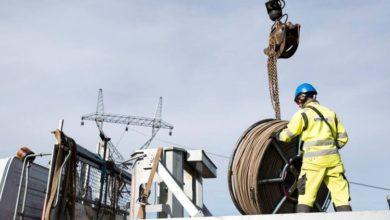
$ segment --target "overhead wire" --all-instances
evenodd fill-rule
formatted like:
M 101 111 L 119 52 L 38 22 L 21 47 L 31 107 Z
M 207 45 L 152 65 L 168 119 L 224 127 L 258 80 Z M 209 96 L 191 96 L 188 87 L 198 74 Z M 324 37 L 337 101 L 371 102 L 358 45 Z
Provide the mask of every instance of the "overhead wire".
M 390 191 L 390 188 L 386 188 L 384 187 L 371 185 L 357 182 L 349 181 L 350 185 L 351 184 L 357 185 L 369 188 L 377 189 L 381 190 Z
M 115 146 L 118 147 L 120 143 L 124 137 L 125 132 L 126 134 L 126 129 L 121 133 L 120 137 L 117 142 Z
M 155 139 L 162 142 L 174 145 L 180 147 L 188 148 L 193 150 L 197 150 L 197 149 L 186 146 L 182 144 L 177 143 L 163 139 L 157 137 L 153 138 Z M 220 154 L 208 151 L 204 151 L 207 153 L 214 156 L 226 159 L 231 159 L 229 158 L 231 157 Z M 129 128 L 128 128 L 129 130 L 134 131 L 134 132 L 144 136 L 150 136 L 142 132 L 135 129 Z

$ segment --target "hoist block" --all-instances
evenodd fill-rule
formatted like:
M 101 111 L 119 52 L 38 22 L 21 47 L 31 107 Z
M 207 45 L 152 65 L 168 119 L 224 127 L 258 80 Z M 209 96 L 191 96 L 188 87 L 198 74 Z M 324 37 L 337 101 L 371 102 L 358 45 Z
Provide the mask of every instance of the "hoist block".
M 264 48 L 264 53 L 269 56 L 276 56 L 276 58 L 289 58 L 294 55 L 297 49 L 299 44 L 300 26 L 299 24 L 292 24 L 291 22 L 283 23 L 280 21 L 276 21 L 272 27 L 271 32 L 269 36 L 269 45 L 265 50 Z

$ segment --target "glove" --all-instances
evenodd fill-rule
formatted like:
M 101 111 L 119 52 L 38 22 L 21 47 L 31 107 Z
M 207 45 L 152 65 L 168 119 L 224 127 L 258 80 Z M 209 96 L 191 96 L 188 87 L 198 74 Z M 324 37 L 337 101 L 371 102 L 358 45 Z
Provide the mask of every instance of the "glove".
M 279 140 L 279 137 L 280 131 L 276 131 L 271 133 L 271 138 L 276 139 L 274 140 Z

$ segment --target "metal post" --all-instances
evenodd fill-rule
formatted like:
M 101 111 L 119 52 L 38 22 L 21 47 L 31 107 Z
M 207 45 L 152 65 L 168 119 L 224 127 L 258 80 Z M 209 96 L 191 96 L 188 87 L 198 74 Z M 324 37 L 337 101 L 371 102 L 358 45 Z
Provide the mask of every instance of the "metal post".
M 63 130 L 64 120 L 65 119 L 61 119 L 59 122 L 58 130 L 59 129 L 61 132 Z
M 185 163 L 184 170 L 184 174 L 183 181 L 184 185 L 183 186 L 183 190 L 188 198 L 190 198 L 195 204 L 195 200 L 194 185 L 195 187 L 194 180 L 194 172 L 191 167 L 186 164 Z
M 216 174 L 216 166 L 206 157 L 202 151 L 196 151 L 191 154 L 187 151 L 183 149 L 174 147 L 164 148 L 163 159 L 159 162 L 157 172 L 157 177 L 152 180 L 159 185 L 157 191 L 158 195 L 157 202 L 145 206 L 145 211 L 149 213 L 157 213 L 157 218 L 167 218 L 184 217 L 184 210 L 192 217 L 197 217 L 211 214 L 203 204 L 203 189 L 202 184 L 203 178 L 215 178 Z M 137 151 L 132 156 L 132 158 L 138 158 L 134 163 L 132 185 L 132 192 L 130 212 L 130 219 L 135 219 L 138 210 L 140 206 L 138 199 L 144 192 L 144 183 L 149 183 L 152 164 L 156 153 L 156 149 L 146 149 Z
M 87 197 L 88 193 L 89 180 L 90 170 L 90 166 L 86 163 L 83 162 L 82 164 L 80 176 L 80 183 L 82 186 L 82 197 L 88 199 Z
M 28 161 L 26 166 L 27 170 L 26 168 L 26 174 L 25 178 L 26 178 L 25 182 L 24 193 L 22 203 L 22 209 L 20 214 L 20 218 L 18 219 L 23 219 L 23 217 L 25 209 L 25 204 L 27 196 L 29 180 L 29 172 L 31 165 L 30 161 L 29 163 Z
M 164 150 L 165 154 L 164 159 L 165 166 L 175 180 L 182 189 L 183 187 L 183 180 L 184 158 L 184 151 L 185 150 L 173 147 L 171 148 L 167 148 Z M 184 212 L 183 207 L 180 203 L 175 197 L 172 192 L 169 192 L 165 183 L 161 183 L 160 187 L 159 204 L 166 204 L 170 207 L 172 216 L 168 216 L 167 213 L 162 212 L 158 214 L 158 218 L 165 218 L 184 217 Z
M 195 172 L 194 179 L 195 183 L 194 190 L 195 198 L 195 202 L 194 200 L 195 205 L 202 209 L 203 209 L 204 204 L 203 203 L 203 181 L 202 177 L 200 177 L 198 173 Z
M 86 191 L 85 196 L 86 199 L 91 200 L 92 200 L 92 190 L 90 186 L 90 180 L 91 166 L 89 165 L 85 166 L 87 167 L 87 171 L 86 176 L 85 186 L 84 186 Z
M 100 186 L 98 203 L 97 205 L 96 218 L 99 219 L 99 216 L 101 207 L 103 192 L 103 188 L 107 182 L 106 164 L 107 160 L 106 156 L 107 148 L 107 142 L 110 140 L 107 138 L 101 133 L 101 135 L 100 135 L 103 142 L 104 152 L 103 150 L 103 155 L 104 165 L 102 169 L 103 169 L 101 173 Z
M 187 197 L 187 196 L 182 189 L 182 185 L 179 185 L 168 170 L 160 163 L 159 162 L 158 176 L 164 181 L 168 187 L 170 193 L 175 197 L 179 204 L 178 205 L 174 203 L 171 204 L 176 205 L 176 206 L 171 207 L 172 212 L 176 211 L 176 216 L 178 212 L 178 210 L 179 210 L 183 211 L 183 207 L 185 208 L 188 214 L 192 217 L 200 217 L 204 216 L 203 212 L 195 205 L 194 204 L 191 199 Z M 174 215 L 174 213 L 171 214 Z
M 26 162 L 29 155 L 25 157 L 23 164 L 20 178 L 19 183 L 19 185 L 17 197 L 15 206 L 14 215 L 13 219 L 16 220 L 17 213 L 19 204 L 19 200 L 21 192 L 22 185 L 24 176 L 24 171 L 26 166 Z

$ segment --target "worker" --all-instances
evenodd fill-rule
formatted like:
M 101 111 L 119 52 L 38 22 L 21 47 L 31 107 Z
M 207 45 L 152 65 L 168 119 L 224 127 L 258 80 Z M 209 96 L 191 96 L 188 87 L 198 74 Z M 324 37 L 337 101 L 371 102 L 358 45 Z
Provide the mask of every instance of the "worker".
M 310 212 L 316 200 L 316 196 L 322 182 L 325 183 L 330 192 L 334 207 L 336 211 L 352 211 L 350 204 L 350 199 L 349 184 L 344 174 L 345 170 L 339 154 L 339 149 L 345 146 L 348 141 L 348 137 L 345 128 L 335 113 L 328 108 L 321 105 L 316 99 L 317 91 L 311 84 L 303 83 L 297 87 L 295 94 L 295 102 L 301 108 L 292 118 L 285 129 L 280 132 L 274 133 L 273 137 L 279 141 L 284 142 L 288 142 L 300 135 L 301 140 L 301 144 L 300 148 L 302 153 L 303 161 L 297 184 L 298 192 L 298 199 L 297 212 Z

